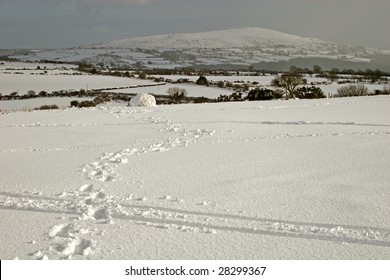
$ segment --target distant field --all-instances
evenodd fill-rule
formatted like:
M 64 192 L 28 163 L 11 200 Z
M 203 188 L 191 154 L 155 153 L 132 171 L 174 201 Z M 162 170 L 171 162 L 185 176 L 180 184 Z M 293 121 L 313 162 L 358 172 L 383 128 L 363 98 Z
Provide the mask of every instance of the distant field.
M 157 95 L 168 95 L 168 89 L 174 87 L 178 87 L 186 89 L 189 97 L 199 97 L 216 98 L 221 95 L 230 95 L 234 91 L 231 89 L 222 88 L 214 87 L 210 87 L 202 86 L 191 84 L 168 84 L 164 85 L 151 87 L 143 87 L 127 89 L 116 90 L 112 90 L 111 92 L 130 93 L 151 93 Z
M 149 84 L 153 84 L 153 81 L 147 80 L 142 80 L 118 77 L 89 75 L 61 75 L 57 74 L 39 75 L 32 75 L 29 73 L 17 74 L 8 74 L 0 73 L 0 93 L 4 95 L 16 91 L 21 95 L 26 94 L 29 90 L 33 90 L 37 93 L 42 90 L 48 92 L 63 90 L 97 89 L 101 88 L 118 87 L 133 86 Z
M 0 56 L 4 56 L 15 55 L 22 54 L 28 52 L 30 52 L 30 50 L 14 49 L 0 49 Z
M 55 97 L 51 98 L 39 98 L 20 100 L 14 100 L 0 101 L 0 111 L 17 111 L 32 110 L 35 108 L 45 105 L 56 105 L 61 108 L 69 107 L 72 100 L 84 101 L 85 100 L 91 100 L 94 98 L 85 98 L 65 97 Z
M 13 92 L 18 92 L 19 95 L 25 95 L 28 91 L 32 90 L 36 92 L 45 91 L 49 93 L 62 90 L 72 90 L 77 91 L 81 89 L 87 90 L 98 89 L 114 92 L 123 93 L 150 93 L 158 95 L 166 95 L 169 88 L 174 87 L 178 87 L 186 89 L 189 97 L 199 97 L 216 98 L 222 95 L 229 95 L 236 90 L 233 88 L 225 87 L 221 88 L 214 86 L 207 87 L 194 85 L 199 76 L 173 75 L 154 75 L 154 77 L 162 78 L 172 81 L 162 85 L 156 85 L 153 79 L 148 79 L 144 80 L 133 78 L 92 75 L 76 71 L 76 65 L 50 64 L 11 62 L 5 62 L 0 67 L 0 94 L 7 95 Z M 252 88 L 257 86 L 264 87 L 270 87 L 270 83 L 276 76 L 268 74 L 263 76 L 250 76 L 242 75 L 220 76 L 207 76 L 208 81 L 215 83 L 219 81 L 242 84 L 247 84 Z M 309 85 L 312 84 L 321 88 L 326 95 L 329 96 L 337 93 L 337 89 L 345 85 L 334 82 L 330 83 L 326 78 L 319 78 L 310 76 L 306 76 Z M 390 84 L 364 84 L 370 91 L 381 90 Z M 189 81 L 186 83 L 175 83 L 180 79 Z

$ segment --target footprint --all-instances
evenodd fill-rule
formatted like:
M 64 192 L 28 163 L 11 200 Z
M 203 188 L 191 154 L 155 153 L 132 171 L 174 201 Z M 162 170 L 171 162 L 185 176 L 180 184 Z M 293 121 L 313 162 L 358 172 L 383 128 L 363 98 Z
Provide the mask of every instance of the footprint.
M 60 237 L 70 237 L 74 235 L 70 232 L 72 228 L 73 230 L 73 225 L 71 224 L 67 225 L 61 224 L 58 225 L 53 226 L 49 233 L 49 237 L 53 239 L 53 238 Z
M 66 245 L 59 248 L 62 254 L 66 257 L 68 257 L 73 254 L 81 255 L 86 256 L 90 255 L 92 252 L 92 248 L 94 245 L 92 240 L 84 239 L 74 239 L 66 244 Z
M 80 193 L 81 192 L 92 192 L 93 190 L 93 185 L 91 184 L 86 184 L 84 185 L 79 188 Z

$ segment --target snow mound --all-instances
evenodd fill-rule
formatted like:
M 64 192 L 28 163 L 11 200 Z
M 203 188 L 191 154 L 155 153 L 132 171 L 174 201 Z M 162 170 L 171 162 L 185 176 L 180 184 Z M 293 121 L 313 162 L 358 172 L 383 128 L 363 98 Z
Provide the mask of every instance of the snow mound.
M 155 97 L 149 94 L 137 94 L 137 95 L 133 97 L 130 101 L 130 106 L 133 107 L 154 107 L 156 106 L 156 102 Z

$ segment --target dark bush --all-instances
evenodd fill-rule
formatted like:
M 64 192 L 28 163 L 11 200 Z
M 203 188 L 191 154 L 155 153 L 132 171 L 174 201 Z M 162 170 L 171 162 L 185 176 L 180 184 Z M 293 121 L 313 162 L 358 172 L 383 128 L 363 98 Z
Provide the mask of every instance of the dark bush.
M 246 98 L 246 99 L 250 101 L 261 100 L 268 100 L 275 99 L 279 96 L 276 96 L 274 91 L 269 89 L 263 88 L 258 88 L 257 86 L 257 88 L 250 90 Z
M 382 90 L 376 90 L 374 91 L 374 95 L 390 95 L 390 88 L 384 87 L 384 89 Z
M 94 101 L 88 100 L 83 101 L 79 102 L 78 107 L 94 107 L 95 105 Z
M 74 100 L 70 102 L 70 106 L 73 107 L 78 107 L 79 103 L 77 100 Z
M 54 104 L 52 105 L 43 105 L 38 108 L 35 109 L 39 110 L 49 110 L 58 109 L 60 108 L 56 105 Z
M 39 97 L 45 97 L 49 94 L 45 91 L 40 91 L 39 93 Z
M 204 76 L 200 76 L 196 82 L 197 85 L 204 85 L 209 86 L 209 83 L 206 77 Z
M 321 88 L 313 86 L 309 87 L 304 87 L 306 86 L 299 88 L 296 91 L 296 97 L 302 99 L 315 99 L 326 98 Z
M 210 99 L 205 97 L 197 97 L 195 98 L 194 99 L 194 103 L 209 103 L 210 101 Z
M 143 79 L 144 81 L 147 77 L 147 76 L 146 72 L 142 71 L 140 72 L 139 73 L 139 79 Z
M 29 90 L 27 93 L 27 97 L 31 98 L 36 97 L 36 92 L 33 90 Z
M 242 93 L 240 92 L 234 92 L 230 95 L 221 95 L 215 100 L 218 102 L 222 102 L 239 101 L 243 101 L 242 97 Z
M 219 81 L 218 80 L 217 85 L 219 88 L 223 88 L 225 85 L 224 81 Z
M 93 101 L 95 104 L 95 106 L 102 103 L 109 102 L 111 101 L 111 98 L 109 96 L 105 96 L 101 95 L 102 96 L 97 96 Z

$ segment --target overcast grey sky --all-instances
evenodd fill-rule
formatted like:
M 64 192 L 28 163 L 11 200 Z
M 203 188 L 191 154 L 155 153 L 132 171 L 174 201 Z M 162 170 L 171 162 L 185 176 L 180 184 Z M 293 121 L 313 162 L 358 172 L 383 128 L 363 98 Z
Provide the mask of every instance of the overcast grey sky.
M 386 49 L 390 49 L 390 0 L 234 0 L 0 0 L 0 48 L 61 48 L 135 37 L 171 33 L 180 33 L 204 31 L 242 27 L 261 27 L 306 37 L 312 37 L 344 44 L 353 44 Z

